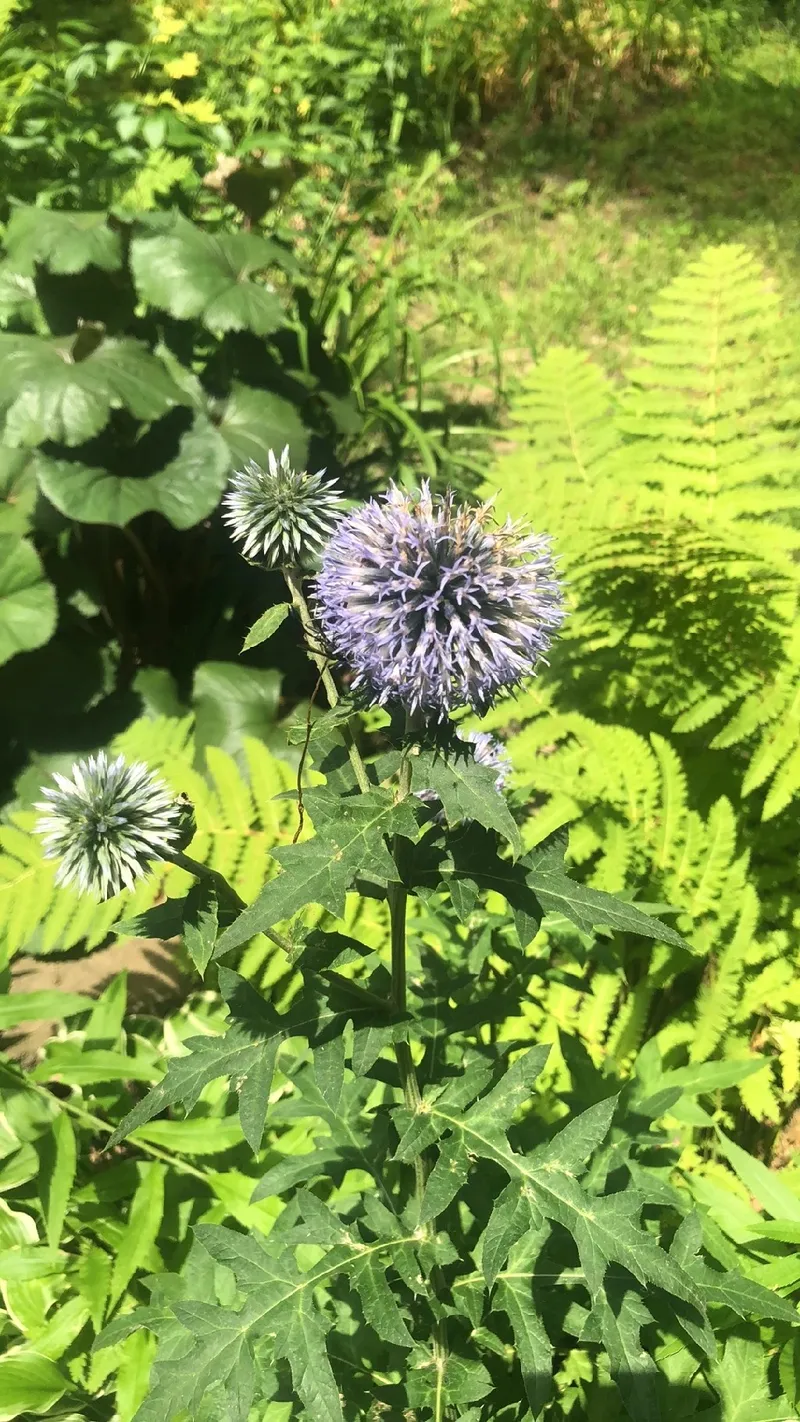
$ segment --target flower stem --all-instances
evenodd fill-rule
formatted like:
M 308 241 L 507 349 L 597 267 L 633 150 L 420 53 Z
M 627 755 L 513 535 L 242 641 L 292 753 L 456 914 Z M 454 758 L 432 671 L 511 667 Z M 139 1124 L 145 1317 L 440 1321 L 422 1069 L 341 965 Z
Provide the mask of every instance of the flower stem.
M 405 886 L 399 880 L 389 883 L 387 895 L 390 913 L 391 933 L 391 1002 L 393 1014 L 399 1017 L 405 1014 L 407 1005 L 406 946 L 406 919 L 408 896 Z M 395 1043 L 395 1053 L 406 1106 L 409 1111 L 416 1113 L 420 1107 L 422 1099 L 409 1042 L 403 1039 Z M 398 801 L 406 798 L 411 790 L 411 766 L 407 756 L 402 759 L 399 776 Z M 417 1201 L 420 1206 L 425 1183 L 425 1169 L 423 1159 L 419 1156 L 414 1159 Z M 393 846 L 396 857 L 399 840 L 395 837 Z
M 299 569 L 295 567 L 283 567 L 283 572 L 293 605 L 299 616 L 305 636 L 308 655 L 317 667 L 331 707 L 335 707 L 340 699 L 337 687 L 328 666 L 309 607 L 302 588 L 302 579 Z M 372 788 L 367 773 L 365 765 L 348 726 L 342 726 L 340 730 L 360 791 L 367 792 Z

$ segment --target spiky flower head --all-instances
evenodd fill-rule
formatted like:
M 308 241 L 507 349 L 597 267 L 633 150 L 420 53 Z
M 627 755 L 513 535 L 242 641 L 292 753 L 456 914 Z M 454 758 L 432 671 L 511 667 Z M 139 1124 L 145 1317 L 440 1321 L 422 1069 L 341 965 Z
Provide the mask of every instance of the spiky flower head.
M 373 499 L 343 518 L 323 551 L 321 571 L 316 581 L 317 612 L 330 650 L 354 671 L 353 687 L 378 704 L 395 703 L 432 721 L 445 719 L 453 708 L 466 704 L 482 713 L 502 690 L 513 686 L 533 672 L 565 614 L 547 537 L 523 532 L 509 520 L 502 527 L 493 522 L 490 505 L 456 507 L 453 491 L 434 497 L 424 482 L 420 491 L 408 495 L 393 485 L 380 499 Z
M 147 871 L 153 859 L 165 858 L 165 851 L 180 847 L 186 810 L 166 784 L 143 763 L 127 763 L 122 755 L 112 760 L 102 751 L 72 766 L 71 778 L 55 773 L 55 786 L 42 791 L 46 799 L 35 807 L 44 812 L 36 827 L 45 844 L 45 858 L 61 858 L 55 881 L 63 885 L 75 884 L 80 891 L 93 893 L 104 900 L 135 884 Z
M 294 469 L 291 464 L 288 444 L 277 459 L 273 450 L 269 449 L 267 471 L 252 461 L 232 476 L 229 489 L 223 498 L 223 521 L 229 526 L 233 540 L 243 543 L 242 556 L 263 561 L 268 568 L 302 565 L 319 552 L 320 545 L 330 536 L 339 517 L 343 498 L 335 482 L 324 479 L 325 469 L 312 474 Z

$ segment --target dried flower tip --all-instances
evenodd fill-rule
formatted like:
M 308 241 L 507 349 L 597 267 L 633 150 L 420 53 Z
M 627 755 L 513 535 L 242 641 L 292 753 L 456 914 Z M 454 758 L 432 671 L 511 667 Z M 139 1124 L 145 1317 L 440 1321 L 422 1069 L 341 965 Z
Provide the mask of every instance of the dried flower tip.
M 324 478 L 325 469 L 313 474 L 291 468 L 288 444 L 277 459 L 273 450 L 269 450 L 267 471 L 252 461 L 232 476 L 229 489 L 223 498 L 223 521 L 229 526 L 233 540 L 243 543 L 242 556 L 263 561 L 267 567 L 302 565 L 319 553 L 319 548 L 330 536 L 339 517 L 343 498 L 337 486 Z
M 46 858 L 60 857 L 62 861 L 56 873 L 56 882 L 63 885 L 74 884 L 82 892 L 91 892 L 104 901 L 126 888 L 133 889 L 136 880 L 146 874 L 152 860 L 167 857 L 164 852 L 179 847 L 187 811 L 162 780 L 143 763 L 128 764 L 122 755 L 111 761 L 104 750 L 72 766 L 71 779 L 55 773 L 56 786 L 43 790 L 45 800 L 35 807 L 43 812 L 35 830 L 43 839 Z
M 534 671 L 565 615 L 547 537 L 523 533 L 509 521 L 500 528 L 492 523 L 489 508 L 456 507 L 453 492 L 434 497 L 425 482 L 418 494 L 408 495 L 393 485 L 380 500 L 373 499 L 341 520 L 324 551 L 316 586 L 318 615 L 330 650 L 354 671 L 353 687 L 378 704 L 395 703 L 428 719 L 443 721 L 455 707 L 466 704 L 483 713 L 503 689 L 512 687 Z

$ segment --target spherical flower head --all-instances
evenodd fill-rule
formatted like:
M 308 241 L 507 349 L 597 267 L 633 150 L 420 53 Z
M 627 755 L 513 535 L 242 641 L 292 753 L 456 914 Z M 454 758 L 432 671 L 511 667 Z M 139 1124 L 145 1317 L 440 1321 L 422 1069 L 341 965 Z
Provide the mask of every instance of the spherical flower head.
M 102 751 L 72 766 L 71 778 L 55 773 L 55 786 L 44 790 L 45 801 L 35 807 L 44 813 L 35 828 L 44 841 L 46 858 L 60 857 L 62 861 L 56 873 L 56 882 L 63 885 L 73 884 L 82 892 L 89 892 L 104 900 L 129 887 L 145 874 L 153 860 L 163 858 L 170 848 L 178 848 L 185 831 L 185 808 L 164 782 L 143 763 L 127 763 L 122 755 L 112 760 Z
M 339 517 L 343 498 L 337 486 L 324 478 L 325 470 L 312 474 L 295 470 L 291 465 L 288 444 L 277 459 L 273 450 L 269 450 L 267 471 L 251 461 L 231 478 L 229 490 L 223 498 L 223 520 L 229 527 L 234 540 L 243 544 L 243 557 L 261 561 L 269 568 L 302 565 L 318 554 L 320 546 L 331 534 Z
M 454 493 L 433 497 L 426 482 L 418 493 L 405 494 L 395 486 L 343 518 L 324 549 L 316 586 L 317 612 L 330 650 L 353 670 L 353 689 L 378 704 L 396 703 L 430 721 L 443 721 L 455 707 L 466 704 L 482 714 L 502 691 L 512 687 L 535 671 L 565 613 L 547 537 L 523 533 L 510 520 L 500 527 L 492 522 L 491 507 L 456 507 Z

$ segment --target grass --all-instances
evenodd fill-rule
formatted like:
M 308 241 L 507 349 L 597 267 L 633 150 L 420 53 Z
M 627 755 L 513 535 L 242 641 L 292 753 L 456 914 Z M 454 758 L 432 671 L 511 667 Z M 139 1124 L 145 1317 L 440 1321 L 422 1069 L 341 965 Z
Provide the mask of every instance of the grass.
M 584 346 L 612 376 L 620 372 L 648 319 L 650 301 L 690 258 L 710 243 L 741 242 L 753 250 L 780 282 L 787 314 L 800 312 L 800 43 L 778 27 L 733 60 L 725 73 L 653 96 L 591 136 L 574 129 L 561 133 L 498 122 L 486 132 L 481 148 L 463 152 L 453 172 L 443 170 L 418 215 L 407 253 L 425 263 L 435 295 L 417 312 L 420 325 L 435 321 L 426 337 L 429 356 L 458 346 L 482 351 L 467 363 L 474 396 L 492 401 L 495 373 L 502 367 L 502 390 L 511 390 L 519 373 L 554 343 Z

